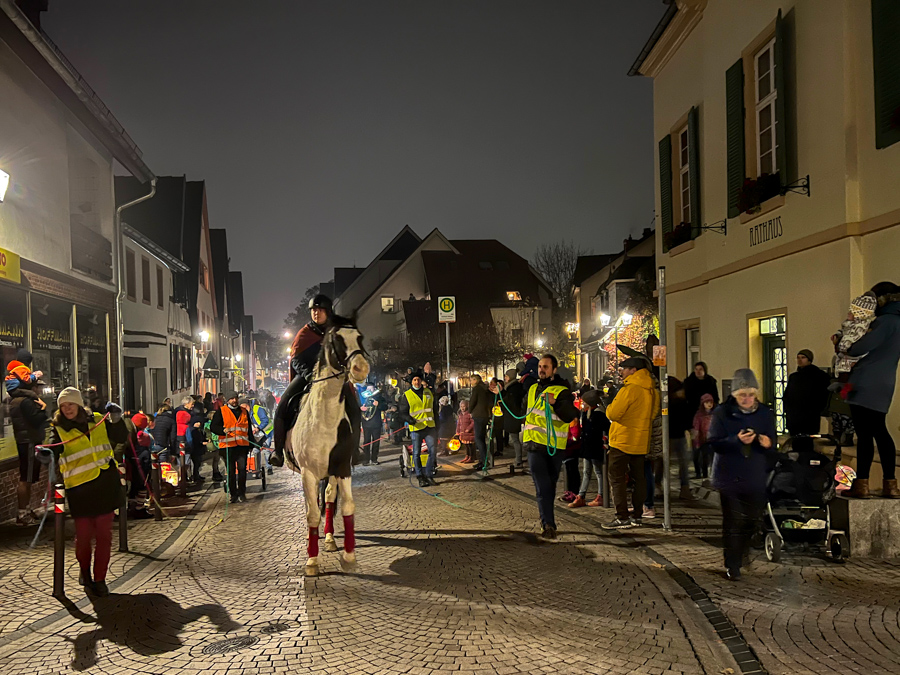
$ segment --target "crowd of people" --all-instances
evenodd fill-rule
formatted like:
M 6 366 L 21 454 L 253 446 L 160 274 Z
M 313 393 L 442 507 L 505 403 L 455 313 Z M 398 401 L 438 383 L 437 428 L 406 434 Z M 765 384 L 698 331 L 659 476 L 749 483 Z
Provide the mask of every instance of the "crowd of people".
M 379 465 L 380 442 L 409 443 L 419 487 L 437 486 L 438 455 L 463 454 L 460 464 L 486 473 L 509 445 L 515 468 L 528 468 L 534 484 L 542 538 L 557 538 L 555 511 L 558 500 L 573 508 L 601 506 L 607 484 L 616 517 L 601 526 L 609 531 L 635 528 L 656 517 L 655 502 L 662 480 L 662 418 L 659 373 L 646 356 L 630 356 L 595 388 L 588 379 L 577 385 L 571 373 L 550 353 L 539 356 L 528 354 L 512 369 L 486 383 L 478 373 L 466 378 L 464 391 L 456 391 L 453 381 L 440 379 L 428 363 L 357 392 L 362 418 L 362 465 Z M 270 391 L 183 396 L 177 407 L 167 398 L 153 414 L 124 412 L 116 404 L 84 399 L 72 386 L 60 391 L 52 418 L 35 390 L 43 373 L 31 370 L 32 356 L 24 349 L 9 363 L 2 393 L 13 425 L 20 463 L 17 524 L 33 525 L 37 515 L 30 509 L 32 485 L 39 480 L 41 462 L 55 465 L 63 479 L 76 529 L 76 551 L 82 584 L 94 593 L 105 596 L 113 514 L 122 501 L 116 461 L 129 466 L 132 517 L 146 516 L 151 453 L 156 452 L 162 462 L 184 463 L 191 482 L 201 483 L 205 455 L 211 454 L 212 480 L 224 482 L 233 503 L 246 501 L 247 456 L 256 449 L 268 472 L 282 464 L 286 434 L 313 373 L 332 309 L 329 298 L 319 295 L 310 302 L 311 321 L 298 332 L 290 355 L 293 378 L 279 403 Z M 760 386 L 754 371 L 742 367 L 732 375 L 728 396 L 720 402 L 719 383 L 699 361 L 684 381 L 668 376 L 669 454 L 677 461 L 682 499 L 691 499 L 690 473 L 720 492 L 726 577 L 738 580 L 765 503 L 766 479 L 779 443 L 775 412 L 760 401 Z M 858 437 L 856 477 L 849 496 L 869 498 L 869 473 L 877 446 L 883 474 L 882 497 L 900 497 L 895 476 L 896 449 L 885 420 L 892 400 L 900 351 L 900 287 L 885 281 L 853 301 L 844 324 L 834 336 L 833 377 L 816 366 L 813 351 L 801 348 L 783 396 L 787 433 L 793 437 L 819 434 L 823 416 L 830 417 L 836 437 Z M 564 473 L 566 491 L 557 499 L 557 484 Z M 593 477 L 597 494 L 587 500 Z M 225 460 L 227 479 L 222 474 L 219 460 Z

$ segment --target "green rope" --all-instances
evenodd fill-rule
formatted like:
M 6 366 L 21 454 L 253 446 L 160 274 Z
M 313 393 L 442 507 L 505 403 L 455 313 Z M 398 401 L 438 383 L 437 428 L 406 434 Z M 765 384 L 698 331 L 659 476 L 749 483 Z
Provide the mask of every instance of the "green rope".
M 557 436 L 554 428 L 552 424 L 552 407 L 544 397 L 545 430 L 548 441 L 547 447 L 549 456 L 552 457 L 557 453 L 556 442 Z M 502 405 L 513 418 L 520 420 L 526 419 L 530 410 L 521 416 L 516 415 L 510 410 L 502 396 L 498 392 L 495 396 L 495 406 L 498 396 Z M 552 444 L 549 442 L 552 436 Z M 491 424 L 493 426 L 493 415 Z

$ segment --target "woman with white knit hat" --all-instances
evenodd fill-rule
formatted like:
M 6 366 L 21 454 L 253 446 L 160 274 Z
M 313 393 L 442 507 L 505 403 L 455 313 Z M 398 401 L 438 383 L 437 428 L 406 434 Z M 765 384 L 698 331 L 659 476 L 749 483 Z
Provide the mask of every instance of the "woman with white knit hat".
M 52 442 L 65 487 L 69 511 L 74 520 L 76 532 L 76 555 L 80 568 L 79 582 L 90 592 L 101 597 L 110 594 L 105 582 L 110 558 L 114 512 L 121 504 L 121 486 L 113 449 L 114 445 L 127 442 L 128 430 L 121 416 L 121 409 L 113 403 L 106 404 L 107 419 L 100 413 L 86 411 L 80 390 L 67 386 L 58 396 L 58 410 L 52 422 Z

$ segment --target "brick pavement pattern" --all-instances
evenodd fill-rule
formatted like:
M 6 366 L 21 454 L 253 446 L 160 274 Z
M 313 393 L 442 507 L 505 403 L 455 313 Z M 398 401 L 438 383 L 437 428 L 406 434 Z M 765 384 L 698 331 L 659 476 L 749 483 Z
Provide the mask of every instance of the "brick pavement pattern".
M 49 596 L 50 580 L 49 549 L 0 551 L 0 570 L 28 561 L 28 591 L 15 598 L 19 569 L 0 579 L 4 615 L 11 603 L 20 605 L 0 627 L 0 673 L 157 673 L 165 675 L 303 673 L 702 673 L 741 672 L 698 608 L 649 553 L 651 549 L 693 577 L 738 628 L 770 673 L 897 672 L 900 661 L 900 567 L 881 563 L 817 564 L 809 558 L 778 566 L 756 561 L 742 584 L 728 584 L 720 576 L 721 553 L 709 542 L 715 515 L 703 507 L 684 509 L 672 534 L 650 527 L 624 534 L 600 532 L 597 524 L 612 513 L 599 508 L 560 512 L 560 541 L 540 542 L 530 477 L 505 475 L 503 465 L 489 482 L 445 464 L 437 491 L 450 504 L 434 498 L 398 476 L 393 448 L 387 447 L 380 467 L 359 467 L 354 476 L 359 572 L 342 574 L 336 553 L 320 554 L 321 576 L 304 578 L 306 524 L 299 476 L 278 471 L 264 494 L 253 481 L 249 503 L 229 507 L 228 518 L 216 525 L 223 512 L 222 494 L 214 491 L 188 521 L 139 522 L 132 528 L 132 548 L 155 558 L 115 553 L 110 578 L 120 577 L 110 597 L 85 603 L 69 568 L 68 595 L 79 604 L 44 626 L 32 622 L 61 609 Z

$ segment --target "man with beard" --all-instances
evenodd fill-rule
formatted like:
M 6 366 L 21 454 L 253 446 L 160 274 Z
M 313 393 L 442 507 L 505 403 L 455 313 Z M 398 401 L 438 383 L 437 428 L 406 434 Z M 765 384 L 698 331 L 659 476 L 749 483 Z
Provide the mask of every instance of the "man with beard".
M 526 415 L 523 438 L 524 448 L 528 454 L 528 463 L 535 486 L 543 538 L 549 540 L 557 538 L 554 510 L 555 492 L 568 435 L 569 424 L 580 414 L 574 403 L 574 398 L 565 381 L 557 374 L 558 360 L 553 354 L 545 354 L 538 362 L 538 381 L 528 389 Z M 548 438 L 546 404 L 550 405 L 550 434 Z

